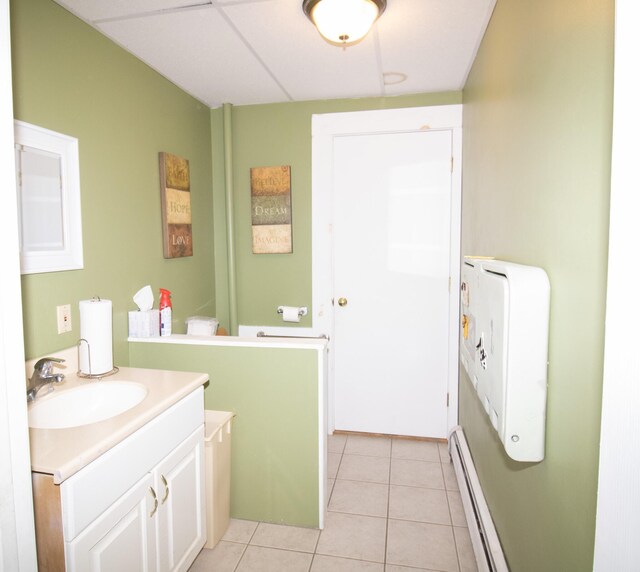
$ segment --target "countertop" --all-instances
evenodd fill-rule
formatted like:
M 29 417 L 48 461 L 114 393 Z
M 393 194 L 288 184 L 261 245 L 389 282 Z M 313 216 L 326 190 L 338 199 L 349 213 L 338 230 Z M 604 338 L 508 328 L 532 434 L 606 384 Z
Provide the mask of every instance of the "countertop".
M 30 437 L 31 465 L 32 471 L 53 475 L 54 483 L 59 484 L 120 442 L 184 397 L 208 381 L 208 374 L 122 367 L 117 373 L 99 380 L 89 380 L 80 378 L 74 373 L 66 373 L 66 378 L 64 382 L 55 386 L 54 392 L 36 399 L 45 400 L 50 396 L 85 384 L 108 384 L 113 381 L 132 381 L 145 385 L 149 392 L 142 402 L 125 412 L 97 423 L 64 429 L 29 429 Z

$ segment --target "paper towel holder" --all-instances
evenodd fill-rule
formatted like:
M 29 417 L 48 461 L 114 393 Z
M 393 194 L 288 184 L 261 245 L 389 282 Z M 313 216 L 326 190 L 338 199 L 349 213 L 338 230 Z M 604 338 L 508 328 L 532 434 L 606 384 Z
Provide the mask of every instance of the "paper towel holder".
M 301 316 L 306 316 L 308 313 L 308 308 L 306 307 L 298 307 L 298 315 Z M 278 306 L 277 309 L 277 313 L 279 314 L 283 314 L 284 312 L 284 306 Z
M 91 347 L 88 341 L 84 338 L 80 338 L 77 344 L 78 364 L 80 364 L 80 349 L 83 342 L 87 344 L 87 351 L 89 366 L 89 373 L 85 373 L 81 371 L 79 365 L 78 366 L 77 376 L 81 378 L 90 379 L 95 379 L 99 380 L 103 378 L 114 374 L 118 372 L 119 368 L 115 365 L 113 369 L 107 372 L 99 374 L 91 374 Z

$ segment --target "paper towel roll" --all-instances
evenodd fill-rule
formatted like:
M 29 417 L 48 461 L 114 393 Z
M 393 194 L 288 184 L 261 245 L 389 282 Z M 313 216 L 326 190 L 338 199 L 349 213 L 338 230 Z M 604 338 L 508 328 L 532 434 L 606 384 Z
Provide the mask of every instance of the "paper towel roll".
M 300 322 L 300 315 L 298 307 L 282 306 L 282 310 L 283 321 L 288 322 Z
M 79 301 L 80 319 L 80 337 L 87 341 L 80 344 L 79 361 L 79 369 L 82 374 L 98 375 L 106 373 L 113 369 L 112 341 L 112 304 L 110 300 L 93 299 Z

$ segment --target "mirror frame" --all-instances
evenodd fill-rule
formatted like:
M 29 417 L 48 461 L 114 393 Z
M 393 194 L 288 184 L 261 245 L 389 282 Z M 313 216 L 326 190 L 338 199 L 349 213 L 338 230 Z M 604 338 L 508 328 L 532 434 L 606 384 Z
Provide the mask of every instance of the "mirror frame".
M 64 248 L 58 249 L 31 251 L 20 250 L 21 274 L 29 274 L 83 269 L 83 254 L 79 163 L 79 148 L 78 139 L 21 121 L 14 120 L 14 134 L 15 146 L 27 146 L 61 156 L 62 227 Z M 17 182 L 18 204 L 24 204 L 20 197 L 21 187 Z M 21 227 L 22 225 L 20 218 L 26 215 L 19 210 L 17 214 Z

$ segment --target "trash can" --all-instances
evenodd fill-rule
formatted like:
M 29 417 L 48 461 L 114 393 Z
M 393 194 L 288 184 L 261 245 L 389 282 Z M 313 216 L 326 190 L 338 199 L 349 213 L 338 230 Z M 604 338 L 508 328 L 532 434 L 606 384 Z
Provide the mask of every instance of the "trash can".
M 205 410 L 205 493 L 207 536 L 205 547 L 209 549 L 214 548 L 227 529 L 230 517 L 230 471 L 231 449 L 231 422 L 234 414 L 230 412 Z

